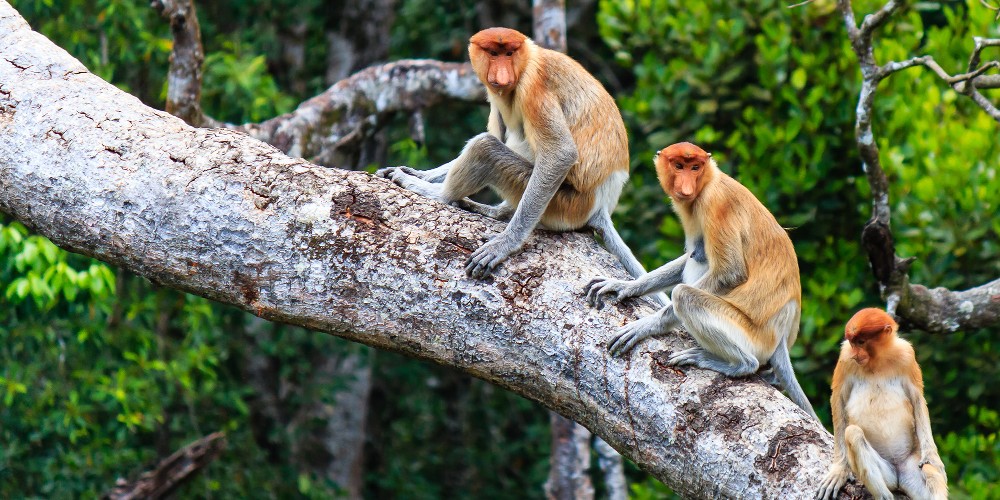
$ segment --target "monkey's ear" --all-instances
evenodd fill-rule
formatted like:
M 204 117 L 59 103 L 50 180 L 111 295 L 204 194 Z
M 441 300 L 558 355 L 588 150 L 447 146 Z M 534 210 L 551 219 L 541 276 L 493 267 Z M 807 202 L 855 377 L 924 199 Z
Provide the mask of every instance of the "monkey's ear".
M 662 150 L 657 150 L 654 155 L 654 159 L 658 157 L 660 154 Z
M 712 157 L 712 153 L 708 152 L 710 153 L 707 153 L 707 155 L 710 159 Z

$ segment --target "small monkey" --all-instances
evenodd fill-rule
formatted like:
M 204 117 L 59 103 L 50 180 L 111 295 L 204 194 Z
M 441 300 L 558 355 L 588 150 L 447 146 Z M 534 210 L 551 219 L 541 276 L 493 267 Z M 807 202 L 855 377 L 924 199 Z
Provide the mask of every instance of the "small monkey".
M 503 261 L 520 249 L 535 226 L 558 231 L 576 230 L 588 225 L 598 232 L 606 245 L 634 278 L 646 273 L 615 230 L 610 217 L 628 176 L 629 158 L 625 126 L 615 102 L 597 80 L 578 63 L 563 53 L 540 47 L 520 32 L 506 28 L 490 28 L 477 33 L 470 38 L 469 53 L 473 68 L 486 88 L 490 107 L 487 131 L 470 140 L 456 160 L 426 172 L 404 167 L 382 169 L 376 174 L 393 180 L 398 185 L 443 202 L 456 204 L 490 217 L 510 221 L 503 232 L 476 250 L 467 261 L 466 271 L 471 277 L 485 278 Z M 504 199 L 498 206 L 483 205 L 464 198 L 490 187 Z
M 631 282 L 599 277 L 587 284 L 586 295 L 591 305 L 600 308 L 607 301 L 616 301 L 673 288 L 671 305 L 621 328 L 608 347 L 615 354 L 625 353 L 646 337 L 666 333 L 683 325 L 700 346 L 673 354 L 669 360 L 671 365 L 694 365 L 735 377 L 753 374 L 767 362 L 773 370 L 763 374 L 770 382 L 783 388 L 797 405 L 816 419 L 815 413 L 795 378 L 788 351 L 797 338 L 800 316 L 801 292 L 797 260 L 790 238 L 768 210 L 743 186 L 719 169 L 710 154 L 694 144 L 685 142 L 672 145 L 655 154 L 654 163 L 661 186 L 670 197 L 684 228 L 686 254 Z
M 947 476 L 932 436 L 927 406 L 924 398 L 922 375 L 911 344 L 897 336 L 898 325 L 884 310 L 868 307 L 856 313 L 847 323 L 840 356 L 833 375 L 831 403 L 835 438 L 834 461 L 817 494 L 818 499 L 833 499 L 844 485 L 850 471 L 879 500 L 894 498 L 891 490 L 900 490 L 914 500 L 947 499 Z

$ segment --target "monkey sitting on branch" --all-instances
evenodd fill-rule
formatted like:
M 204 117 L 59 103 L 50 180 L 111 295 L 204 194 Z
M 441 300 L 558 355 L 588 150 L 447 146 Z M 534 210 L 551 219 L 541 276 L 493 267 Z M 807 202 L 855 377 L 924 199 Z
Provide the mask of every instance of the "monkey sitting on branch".
M 834 461 L 816 496 L 822 500 L 835 498 L 846 482 L 850 470 L 878 500 L 895 498 L 890 490 L 899 490 L 914 500 L 947 499 L 947 476 L 932 436 L 927 406 L 923 393 L 922 375 L 911 344 L 897 336 L 898 325 L 884 310 L 868 307 L 856 313 L 845 326 L 845 338 L 833 377 L 831 402 L 835 440 Z
M 628 141 L 624 124 L 615 102 L 599 82 L 578 63 L 563 53 L 540 47 L 522 33 L 508 28 L 491 28 L 479 32 L 470 38 L 469 53 L 473 68 L 487 90 L 490 109 L 487 131 L 470 140 L 456 160 L 426 172 L 404 167 L 385 168 L 375 173 L 405 188 L 446 203 L 453 203 L 482 214 L 509 222 L 504 231 L 476 250 L 467 261 L 466 271 L 471 277 L 485 278 L 503 261 L 520 249 L 535 226 L 558 231 L 574 230 L 588 226 L 598 231 L 606 246 L 634 278 L 646 273 L 616 231 L 610 218 L 629 173 Z M 495 207 L 464 199 L 488 187 L 494 189 L 504 200 Z M 657 298 L 665 303 L 665 294 Z
M 786 232 L 750 191 L 719 169 L 710 155 L 696 145 L 684 142 L 672 145 L 655 154 L 654 163 L 661 186 L 669 196 L 684 228 L 686 254 L 635 280 L 627 281 L 599 277 L 590 282 L 584 291 L 590 304 L 599 308 L 607 301 L 617 301 L 673 288 L 671 305 L 621 328 L 608 347 L 615 355 L 627 352 L 643 339 L 668 332 L 683 325 L 700 346 L 672 354 L 668 361 L 672 365 L 693 365 L 735 377 L 753 374 L 765 363 L 770 363 L 771 371 L 762 373 L 769 382 L 785 390 L 792 401 L 814 418 L 819 419 L 795 378 L 788 351 L 797 338 L 801 309 L 801 291 L 798 265 L 793 246 Z

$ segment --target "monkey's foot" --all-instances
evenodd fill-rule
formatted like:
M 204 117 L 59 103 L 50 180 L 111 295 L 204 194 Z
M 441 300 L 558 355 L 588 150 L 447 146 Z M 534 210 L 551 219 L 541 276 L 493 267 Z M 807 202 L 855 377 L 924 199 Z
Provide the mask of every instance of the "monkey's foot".
M 512 241 L 503 232 L 500 236 L 495 237 L 472 253 L 466 264 L 466 274 L 471 277 L 481 279 L 489 276 L 498 265 L 519 249 L 520 245 Z
M 730 377 L 743 377 L 755 373 L 760 366 L 755 359 L 748 356 L 738 364 L 723 359 L 711 352 L 701 347 L 696 347 L 683 350 L 674 354 L 669 358 L 666 364 L 672 366 L 681 366 L 690 365 L 718 372 Z
M 707 353 L 704 349 L 697 347 L 683 350 L 670 356 L 668 359 L 667 364 L 673 366 L 680 366 L 691 365 L 700 366 L 702 361 Z
M 777 387 L 781 387 L 781 383 L 778 380 L 774 368 L 768 365 L 765 369 L 759 372 L 758 373 L 763 380 L 770 385 Z
M 387 179 L 392 180 L 392 176 L 395 172 L 399 171 L 418 178 L 424 179 L 423 171 L 417 170 L 410 167 L 402 166 L 398 166 L 394 167 L 387 167 L 376 170 L 374 174 L 375 176 Z
M 848 471 L 843 467 L 838 465 L 834 465 L 825 476 L 815 497 L 818 500 L 831 500 L 837 498 L 840 491 L 846 483 L 848 478 Z
M 409 169 L 406 167 L 398 167 L 388 174 L 389 178 L 394 183 L 405 189 L 415 192 L 429 198 L 440 199 L 441 193 L 442 185 L 429 182 L 418 177 L 409 174 L 402 169 Z
M 612 355 L 621 355 L 629 351 L 637 345 L 642 340 L 661 333 L 665 333 L 661 327 L 658 315 L 654 314 L 640 319 L 622 327 L 617 332 L 617 336 L 609 343 L 609 350 Z

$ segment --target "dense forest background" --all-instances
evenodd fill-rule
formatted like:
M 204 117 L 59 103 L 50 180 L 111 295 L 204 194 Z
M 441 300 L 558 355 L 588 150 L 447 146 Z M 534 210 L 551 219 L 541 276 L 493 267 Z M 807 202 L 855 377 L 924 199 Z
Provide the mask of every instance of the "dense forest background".
M 303 330 L 264 322 L 238 310 L 156 286 L 139 277 L 64 251 L 0 214 L 0 496 L 90 497 L 109 491 L 118 477 L 131 477 L 190 441 L 221 429 L 229 445 L 184 492 L 203 497 L 318 497 L 352 493 L 373 497 L 542 497 L 549 459 L 549 413 L 535 404 L 466 375 Z M 568 10 L 569 53 L 595 74 L 616 98 L 630 131 L 633 172 L 614 219 L 646 267 L 658 266 L 682 252 L 682 231 L 650 167 L 653 150 L 684 139 L 703 145 L 789 228 L 800 260 L 803 289 L 802 332 L 792 354 L 801 383 L 824 421 L 829 424 L 829 384 L 845 322 L 859 307 L 882 305 L 859 238 L 871 203 L 852 134 L 860 77 L 839 15 L 829 0 L 791 9 L 778 1 L 599 1 L 573 3 Z M 342 77 L 373 63 L 410 57 L 464 62 L 469 34 L 499 24 L 532 33 L 529 2 L 253 0 L 219 0 L 197 4 L 206 54 L 203 107 L 214 118 L 237 123 L 260 120 L 288 111 Z M 911 69 L 882 82 L 876 102 L 875 130 L 889 180 L 898 254 L 918 257 L 911 274 L 914 282 L 963 290 L 1000 276 L 1000 143 L 996 122 L 925 69 Z M 934 431 L 956 498 L 1000 498 L 1000 343 L 995 329 L 941 335 L 907 332 L 922 365 Z M 169 25 L 143 0 L 16 0 L 12 3 L 36 28 L 110 82 L 162 110 L 171 44 Z M 893 20 L 878 38 L 877 54 L 896 59 L 931 53 L 945 68 L 963 68 L 974 36 L 1000 37 L 1000 24 L 978 0 L 918 4 Z M 343 167 L 372 170 L 385 165 L 435 166 L 455 156 L 465 139 L 485 129 L 487 107 L 454 104 L 425 110 L 425 140 L 414 141 L 410 117 L 400 116 Z M 633 498 L 669 496 L 662 484 L 629 466 Z M 337 473 L 352 446 L 361 452 L 346 475 Z M 859 0 L 855 11 L 869 12 L 880 4 Z

